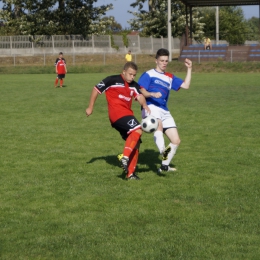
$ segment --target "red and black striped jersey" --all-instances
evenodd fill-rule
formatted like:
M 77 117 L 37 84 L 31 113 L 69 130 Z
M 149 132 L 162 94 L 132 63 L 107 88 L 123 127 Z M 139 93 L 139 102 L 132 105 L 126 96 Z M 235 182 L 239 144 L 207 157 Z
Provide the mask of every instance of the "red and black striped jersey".
M 66 62 L 64 58 L 57 58 L 55 64 L 56 68 L 58 72 L 58 74 L 66 74 Z
M 134 81 L 130 83 L 128 83 L 124 80 L 122 75 L 114 75 L 106 78 L 94 87 L 98 93 L 101 94 L 105 91 L 108 106 L 108 110 L 109 118 L 112 123 L 125 116 L 132 115 L 134 114 L 131 108 L 132 104 L 132 98 L 136 99 L 141 93 L 139 84 Z

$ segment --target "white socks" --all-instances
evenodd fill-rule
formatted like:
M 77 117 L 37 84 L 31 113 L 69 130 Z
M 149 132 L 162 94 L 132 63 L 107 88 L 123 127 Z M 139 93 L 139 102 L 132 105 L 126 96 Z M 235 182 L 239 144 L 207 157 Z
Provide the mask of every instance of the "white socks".
M 175 154 L 178 147 L 178 145 L 175 145 L 171 143 L 169 145 L 171 148 L 171 150 L 168 155 L 168 159 L 167 160 L 163 160 L 162 163 L 164 165 L 169 165 Z
M 164 136 L 163 138 L 163 132 L 159 131 L 155 131 L 154 134 L 154 141 L 161 155 L 164 150 L 165 148 Z
M 162 154 L 165 148 L 165 143 L 164 139 L 163 132 L 159 131 L 155 131 L 154 134 L 154 141 L 160 153 L 161 154 Z M 175 145 L 171 143 L 169 145 L 171 148 L 171 150 L 168 155 L 168 159 L 162 161 L 162 164 L 167 165 L 169 165 L 175 154 L 178 147 L 178 145 Z

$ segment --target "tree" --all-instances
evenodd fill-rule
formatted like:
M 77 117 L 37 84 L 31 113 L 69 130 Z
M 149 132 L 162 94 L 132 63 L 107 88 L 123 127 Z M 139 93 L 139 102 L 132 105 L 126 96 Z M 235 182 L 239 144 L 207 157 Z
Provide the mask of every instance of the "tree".
M 133 7 L 138 7 L 138 12 L 128 11 L 136 17 L 130 21 L 131 28 L 135 30 L 140 30 L 142 35 L 147 36 L 159 37 L 163 36 L 167 36 L 167 11 L 168 7 L 167 4 L 167 0 L 137 0 L 130 5 Z M 185 6 L 179 1 L 171 2 L 171 7 L 172 13 L 171 17 L 172 25 L 172 36 L 177 37 L 181 36 L 185 33 L 186 23 L 186 17 Z M 198 17 L 198 13 L 197 8 L 192 8 L 193 16 L 193 26 L 192 31 L 194 39 L 200 39 L 202 36 L 203 30 L 203 25 L 200 21 L 200 17 Z M 144 4 L 148 4 L 148 11 L 144 9 Z M 188 13 L 188 21 L 190 20 Z
M 219 32 L 220 30 L 219 38 L 225 39 L 225 40 L 229 42 L 229 44 L 244 44 L 244 43 L 246 39 L 246 34 L 247 32 L 242 9 L 239 7 L 229 6 L 225 6 L 227 7 L 222 7 L 220 8 L 219 17 Z
M 225 40 L 231 44 L 244 44 L 248 30 L 241 7 L 229 6 L 219 7 L 219 40 Z M 203 19 L 201 21 L 205 24 L 204 31 L 205 36 L 212 37 L 210 38 L 215 38 L 216 32 L 216 18 L 215 16 L 216 12 L 216 8 L 200 8 L 200 15 Z
M 0 13 L 0 17 L 4 22 L 5 25 L 4 28 L 6 34 L 23 34 L 25 35 L 38 33 L 40 34 L 43 32 L 47 31 L 51 28 L 52 24 L 49 24 L 47 19 L 50 15 L 50 10 L 54 5 L 56 1 L 50 0 L 41 1 L 29 0 L 25 2 L 19 0 L 2 0 L 3 4 L 4 4 L 3 8 Z
M 214 7 L 202 7 L 204 8 L 199 8 L 199 15 L 201 18 L 201 22 L 204 23 L 204 27 L 203 32 L 204 30 L 204 36 L 213 39 L 215 39 L 216 35 L 216 8 Z
M 249 40 L 254 41 L 258 41 L 259 39 L 259 18 L 253 17 L 249 19 L 246 22 L 247 28 L 247 32 L 246 39 Z
M 101 18 L 95 22 L 94 21 L 91 25 L 91 29 L 93 32 L 93 34 L 103 35 L 108 34 L 121 32 L 122 30 L 122 25 L 116 22 L 114 17 L 112 16 L 106 16 L 102 18 Z
M 0 14 L 0 19 L 4 21 L 5 24 L 4 29 L 6 34 L 31 35 L 46 35 L 61 34 L 65 35 L 78 34 L 85 36 L 94 33 L 98 26 L 92 26 L 93 24 L 97 24 L 101 18 L 105 15 L 106 11 L 112 9 L 113 5 L 111 4 L 94 7 L 94 3 L 98 0 L 58 0 L 60 1 L 52 0 L 29 0 L 25 1 L 17 0 L 3 0 L 4 7 Z

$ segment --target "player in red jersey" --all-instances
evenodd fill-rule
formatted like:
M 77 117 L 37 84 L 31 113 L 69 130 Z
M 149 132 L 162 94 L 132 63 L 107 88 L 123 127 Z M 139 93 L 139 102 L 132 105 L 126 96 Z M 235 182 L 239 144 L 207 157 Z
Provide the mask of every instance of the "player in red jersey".
M 60 87 L 62 88 L 64 80 L 63 80 L 65 77 L 65 75 L 67 72 L 66 62 L 64 58 L 63 59 L 63 54 L 61 51 L 59 54 L 59 58 L 57 58 L 55 63 L 56 71 L 57 76 L 55 82 L 55 87 L 57 87 L 58 83 L 59 79 L 60 81 Z
M 126 173 L 126 178 L 138 180 L 139 178 L 135 173 L 135 169 L 137 164 L 139 152 L 140 140 L 142 133 L 141 125 L 135 117 L 131 107 L 133 98 L 139 102 L 142 107 L 150 114 L 150 110 L 147 105 L 144 97 L 140 91 L 140 86 L 134 81 L 137 71 L 137 65 L 133 62 L 128 62 L 124 65 L 123 72 L 119 75 L 115 75 L 107 77 L 94 87 L 91 94 L 88 108 L 86 110 L 86 115 L 89 116 L 92 114 L 95 102 L 99 94 L 105 92 L 108 106 L 108 113 L 111 126 L 117 130 L 125 141 L 125 145 L 123 151 L 123 155 L 120 159 L 122 167 Z

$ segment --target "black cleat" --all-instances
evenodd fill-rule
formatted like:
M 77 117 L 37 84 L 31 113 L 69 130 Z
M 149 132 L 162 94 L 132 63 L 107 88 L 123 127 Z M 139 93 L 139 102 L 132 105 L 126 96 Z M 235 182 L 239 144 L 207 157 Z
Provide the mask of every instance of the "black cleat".
M 134 173 L 133 173 L 128 177 L 126 178 L 129 180 L 140 180 L 140 178 Z
M 169 167 L 171 166 L 165 165 L 162 164 L 160 168 L 158 170 L 158 174 L 162 173 L 163 172 L 168 172 L 175 171 L 178 169 L 174 168 Z
M 121 167 L 122 167 L 126 174 L 128 174 L 128 164 L 129 158 L 124 156 L 120 159 Z
M 121 162 L 121 160 L 123 156 L 122 152 L 121 154 L 118 154 L 117 157 L 120 162 Z

